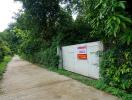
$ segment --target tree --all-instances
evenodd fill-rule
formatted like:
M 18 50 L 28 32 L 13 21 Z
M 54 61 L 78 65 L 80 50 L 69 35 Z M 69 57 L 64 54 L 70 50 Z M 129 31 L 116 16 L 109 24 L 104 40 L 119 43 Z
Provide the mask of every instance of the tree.
M 11 52 L 9 47 L 6 41 L 2 39 L 4 38 L 0 36 L 0 63 L 4 58 L 5 56 L 10 55 L 11 55 Z M 0 34 L 2 34 L 1 32 Z
M 132 32 L 131 26 L 132 26 L 131 12 L 131 8 L 128 0 L 124 1 L 120 0 L 15 0 L 23 2 L 24 11 L 17 14 L 16 19 L 16 23 L 10 25 L 9 29 L 7 31 L 10 42 L 9 42 L 11 47 L 13 51 L 17 51 L 28 59 L 34 62 L 43 64 L 47 66 L 58 67 L 58 57 L 56 53 L 57 46 L 61 46 L 87 42 L 95 41 L 99 40 L 103 42 L 105 47 L 104 52 L 102 55 L 103 60 L 101 63 L 101 73 L 103 81 L 109 85 L 128 91 L 131 91 L 132 82 L 131 77 L 131 71 L 132 73 L 131 64 L 131 59 L 132 53 L 131 48 L 132 40 L 132 36 L 131 32 Z M 74 13 L 78 13 L 77 19 L 73 21 L 72 14 Z M 63 4 L 67 7 L 63 8 L 59 5 Z

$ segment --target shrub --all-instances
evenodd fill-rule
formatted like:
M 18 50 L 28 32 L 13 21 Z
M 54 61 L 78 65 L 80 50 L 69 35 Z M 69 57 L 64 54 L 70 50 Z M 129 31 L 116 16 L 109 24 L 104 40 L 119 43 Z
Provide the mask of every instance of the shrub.
M 44 65 L 48 67 L 58 67 L 58 62 L 59 58 L 56 53 L 56 49 L 57 50 L 55 47 L 51 47 L 43 51 L 41 51 L 35 54 L 35 60 L 38 64 L 39 61 L 39 63 Z
M 28 53 L 23 53 L 23 57 L 28 60 L 34 63 L 36 63 L 44 65 L 48 67 L 58 67 L 59 61 L 59 57 L 57 55 L 57 43 L 56 42 L 52 42 L 51 46 L 47 47 L 48 48 L 43 47 L 42 49 L 38 49 L 41 51 L 38 51 L 34 52 L 31 48 Z M 29 49 L 25 49 L 25 51 L 27 50 Z
M 11 50 L 10 49 L 4 41 L 0 40 L 0 63 L 4 58 L 4 56 L 9 55 L 11 55 Z
M 11 60 L 11 57 L 9 56 L 5 56 L 2 62 L 0 62 L 0 79 L 1 81 L 4 71 L 5 73 L 7 63 Z
M 4 53 L 3 48 L 0 47 L 0 63 L 4 58 Z
M 103 53 L 103 55 L 102 60 L 103 60 L 101 64 L 101 76 L 104 82 L 111 86 L 122 89 L 128 92 L 132 92 L 132 51 L 131 49 L 127 49 L 123 50 L 122 48 L 111 49 L 106 51 L 106 52 Z
M 0 37 L 0 63 L 4 58 L 4 48 L 2 39 Z

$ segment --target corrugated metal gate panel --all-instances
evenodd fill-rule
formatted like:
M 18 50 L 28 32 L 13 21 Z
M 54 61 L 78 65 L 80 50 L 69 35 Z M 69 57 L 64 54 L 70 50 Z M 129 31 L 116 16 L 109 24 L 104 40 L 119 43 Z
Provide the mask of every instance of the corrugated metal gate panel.
M 63 66 L 65 70 L 66 68 L 66 70 L 81 74 L 86 76 L 98 79 L 99 77 L 99 57 L 97 53 L 99 52 L 97 51 L 102 51 L 103 47 L 102 48 L 102 43 L 100 42 L 91 42 L 93 43 L 78 44 L 76 45 L 66 46 L 62 48 L 63 60 Z M 86 53 L 88 58 L 86 59 L 78 59 L 77 54 L 78 56 L 79 51 L 80 52 L 85 54 Z
M 63 47 L 62 51 L 63 57 L 63 66 L 66 70 L 73 71 L 74 71 L 75 62 L 74 58 L 75 60 L 74 53 L 74 48 L 70 46 L 68 47 Z

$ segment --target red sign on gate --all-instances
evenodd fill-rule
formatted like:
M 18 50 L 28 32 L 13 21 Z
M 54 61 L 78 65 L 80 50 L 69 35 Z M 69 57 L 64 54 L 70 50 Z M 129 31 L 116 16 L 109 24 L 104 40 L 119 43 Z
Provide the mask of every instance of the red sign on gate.
M 78 59 L 86 60 L 87 58 L 87 54 L 78 54 L 77 57 L 78 55 Z

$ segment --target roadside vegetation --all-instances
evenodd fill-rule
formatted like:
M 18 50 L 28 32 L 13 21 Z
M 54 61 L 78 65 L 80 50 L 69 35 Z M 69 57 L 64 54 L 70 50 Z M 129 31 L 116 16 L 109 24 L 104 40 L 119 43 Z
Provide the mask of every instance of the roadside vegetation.
M 51 0 L 47 1 L 41 0 L 14 0 L 19 1 L 23 3 L 23 9 L 15 18 L 17 22 L 10 24 L 8 29 L 3 32 L 4 36 L 3 37 L 7 42 L 12 52 L 20 55 L 24 58 L 34 63 L 40 64 L 52 69 L 57 69 L 59 70 L 55 70 L 60 73 L 65 74 L 86 84 L 91 85 L 95 87 L 110 93 L 118 96 L 125 100 L 132 100 L 132 4 L 130 0 L 70 0 Z M 57 47 L 60 47 L 68 45 L 83 43 L 90 42 L 94 41 L 102 41 L 104 45 L 104 52 L 100 54 L 102 61 L 100 65 L 100 73 L 101 77 L 100 80 L 92 80 L 63 70 L 58 69 L 59 58 L 56 53 Z M 73 20 L 72 15 L 77 15 L 77 19 Z
M 4 57 L 4 58 L 2 62 L 0 62 L 0 81 L 2 79 L 3 75 L 6 70 L 7 65 L 11 59 L 11 56 L 8 56 Z
M 0 78 L 1 80 L 4 72 L 5 72 L 7 64 L 11 59 L 11 51 L 8 45 L 8 44 L 4 39 L 2 35 L 2 33 L 0 33 Z

